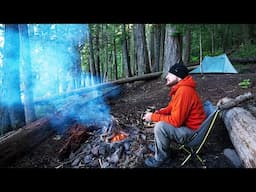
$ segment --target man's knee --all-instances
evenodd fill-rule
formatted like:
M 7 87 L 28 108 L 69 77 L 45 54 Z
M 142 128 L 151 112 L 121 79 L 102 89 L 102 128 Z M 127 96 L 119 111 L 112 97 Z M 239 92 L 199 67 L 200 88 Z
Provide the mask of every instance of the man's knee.
M 162 121 L 158 122 L 157 122 L 154 127 L 154 133 L 156 134 L 163 133 L 164 129 L 165 128 L 167 123 L 166 123 Z

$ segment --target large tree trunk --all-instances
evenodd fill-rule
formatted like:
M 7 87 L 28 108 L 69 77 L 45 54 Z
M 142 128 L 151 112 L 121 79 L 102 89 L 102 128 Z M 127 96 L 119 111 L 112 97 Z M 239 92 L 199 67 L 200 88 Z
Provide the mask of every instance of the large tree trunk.
M 1 102 L 4 113 L 6 113 L 7 109 L 9 118 L 7 119 L 5 118 L 1 120 L 0 125 L 0 129 L 9 131 L 9 127 L 12 130 L 19 128 L 25 124 L 25 117 L 23 105 L 21 101 L 20 78 L 20 49 L 19 30 L 17 24 L 6 24 L 5 26 L 4 37 L 5 41 L 4 46 L 4 53 L 2 69 L 3 73 L 2 72 L 1 97 Z
M 100 24 L 96 24 L 96 29 L 95 44 L 95 55 L 96 59 L 95 60 L 96 68 L 96 72 L 97 76 L 99 79 L 99 81 L 101 76 L 100 65 L 100 41 L 99 37 L 100 29 Z
M 89 56 L 90 66 L 89 64 L 90 68 L 90 71 L 93 77 L 94 76 L 96 75 L 96 70 L 94 57 L 93 44 L 92 30 L 92 26 L 90 24 L 89 26 Z
M 190 62 L 191 45 L 192 35 L 190 27 L 185 33 L 185 35 L 183 37 L 183 46 L 184 44 L 183 49 L 182 56 L 184 64 L 187 65 L 188 65 L 189 61 Z
M 175 64 L 176 63 L 178 63 L 182 61 L 181 50 L 181 38 L 180 34 L 178 34 L 175 28 L 176 27 L 170 26 L 166 28 L 165 44 L 164 48 L 165 48 L 164 54 L 164 58 L 163 75 L 164 75 L 168 72 L 169 68 Z
M 25 118 L 26 124 L 33 122 L 36 118 L 35 111 L 33 103 L 34 102 L 33 91 L 32 73 L 31 66 L 31 58 L 30 47 L 28 31 L 28 25 L 26 24 L 20 24 L 19 26 L 20 32 L 21 38 L 20 36 L 21 42 L 21 59 L 22 63 L 21 68 L 22 72 L 24 75 L 23 79 L 24 83 L 24 104 Z
M 125 77 L 130 77 L 133 75 L 131 74 L 130 59 L 128 49 L 126 34 L 126 25 L 124 24 L 120 25 L 122 26 L 122 49 L 123 61 L 124 69 Z
M 149 61 L 148 54 L 146 39 L 145 34 L 145 25 L 143 24 L 135 24 L 135 34 L 134 32 L 135 38 L 136 56 L 137 63 L 138 67 L 138 75 L 142 75 L 146 73 L 150 73 Z

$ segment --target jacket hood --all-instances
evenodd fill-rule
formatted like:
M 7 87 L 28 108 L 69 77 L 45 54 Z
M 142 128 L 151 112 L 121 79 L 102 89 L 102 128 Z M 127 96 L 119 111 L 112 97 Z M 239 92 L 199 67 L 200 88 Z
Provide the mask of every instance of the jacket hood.
M 174 93 L 178 90 L 177 89 L 183 86 L 187 86 L 192 88 L 194 89 L 196 88 L 196 84 L 194 80 L 191 75 L 189 75 L 183 79 L 177 83 L 177 84 L 172 87 L 170 92 L 170 96 L 174 94 L 176 94 Z

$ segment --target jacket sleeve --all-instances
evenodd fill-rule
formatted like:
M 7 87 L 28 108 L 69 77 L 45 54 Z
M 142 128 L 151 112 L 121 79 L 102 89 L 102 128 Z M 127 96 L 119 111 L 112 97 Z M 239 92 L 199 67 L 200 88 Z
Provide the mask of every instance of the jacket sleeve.
M 167 107 L 163 108 L 160 109 L 155 112 L 157 114 L 170 114 L 172 109 L 171 104 L 171 102 L 170 102 Z
M 180 127 L 185 123 L 183 122 L 187 119 L 189 112 L 189 111 L 191 104 L 189 96 L 189 94 L 184 94 L 183 90 L 178 90 L 168 106 L 172 105 L 172 109 L 170 113 L 166 114 L 159 114 L 153 113 L 151 119 L 153 122 L 164 121 L 174 126 L 175 127 Z

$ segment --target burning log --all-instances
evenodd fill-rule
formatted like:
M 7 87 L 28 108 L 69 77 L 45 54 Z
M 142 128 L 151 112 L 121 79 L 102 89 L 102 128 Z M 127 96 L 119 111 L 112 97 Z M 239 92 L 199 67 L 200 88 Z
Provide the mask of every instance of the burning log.
M 74 124 L 70 129 L 68 134 L 70 135 L 67 140 L 67 141 L 61 149 L 60 148 L 59 154 L 59 158 L 62 160 L 68 157 L 71 152 L 73 152 L 79 148 L 81 144 L 85 142 L 88 138 L 90 135 L 87 131 L 85 126 L 78 124 Z

